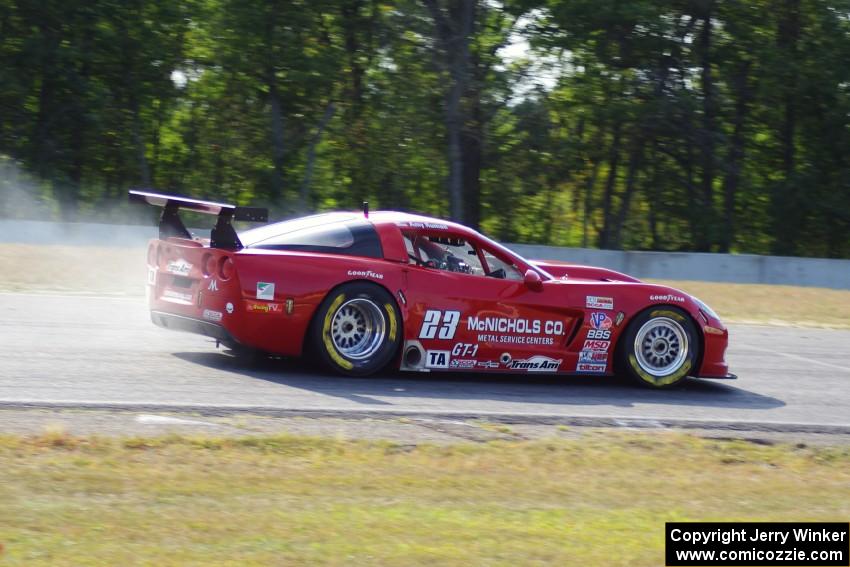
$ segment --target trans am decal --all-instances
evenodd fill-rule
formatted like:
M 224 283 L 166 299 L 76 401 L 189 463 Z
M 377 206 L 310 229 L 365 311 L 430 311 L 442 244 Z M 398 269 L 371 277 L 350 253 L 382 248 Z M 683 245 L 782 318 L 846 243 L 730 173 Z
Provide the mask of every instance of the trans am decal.
M 546 356 L 536 355 L 526 359 L 512 359 L 509 353 L 504 353 L 501 358 L 502 363 L 510 370 L 524 370 L 530 372 L 556 372 L 560 367 L 563 359 L 554 359 Z

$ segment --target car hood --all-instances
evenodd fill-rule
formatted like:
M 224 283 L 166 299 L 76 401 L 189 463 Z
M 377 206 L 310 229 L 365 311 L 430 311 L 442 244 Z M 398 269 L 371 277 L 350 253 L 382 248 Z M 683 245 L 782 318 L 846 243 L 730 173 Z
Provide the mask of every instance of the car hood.
M 536 260 L 531 262 L 536 266 L 544 270 L 556 278 L 565 278 L 573 281 L 578 280 L 597 281 L 618 282 L 641 283 L 641 280 L 633 277 L 610 269 L 555 261 L 538 261 Z

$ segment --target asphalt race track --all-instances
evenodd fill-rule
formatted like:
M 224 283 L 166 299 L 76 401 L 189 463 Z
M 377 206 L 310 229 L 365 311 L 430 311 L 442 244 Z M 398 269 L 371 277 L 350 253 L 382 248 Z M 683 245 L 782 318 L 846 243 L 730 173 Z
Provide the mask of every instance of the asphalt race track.
M 389 414 L 466 419 L 477 417 L 497 421 L 614 425 L 707 427 L 850 434 L 850 331 L 733 325 L 728 359 L 738 381 L 692 380 L 674 391 L 654 391 L 633 387 L 617 379 L 589 377 L 503 377 L 391 373 L 375 378 L 346 378 L 324 373 L 297 361 L 269 361 L 256 366 L 228 355 L 204 337 L 159 329 L 150 323 L 144 299 L 0 293 L 0 408 L 93 408 L 224 413 L 241 411 L 271 415 L 338 415 L 351 417 Z

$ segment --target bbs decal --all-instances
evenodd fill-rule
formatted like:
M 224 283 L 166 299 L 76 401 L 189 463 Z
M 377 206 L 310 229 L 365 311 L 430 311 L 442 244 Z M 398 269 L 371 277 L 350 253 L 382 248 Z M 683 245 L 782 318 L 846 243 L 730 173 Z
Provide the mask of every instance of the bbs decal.
M 452 310 L 443 311 L 439 310 L 426 310 L 419 336 L 420 339 L 432 339 L 436 338 L 443 339 L 453 339 L 460 319 L 460 312 Z

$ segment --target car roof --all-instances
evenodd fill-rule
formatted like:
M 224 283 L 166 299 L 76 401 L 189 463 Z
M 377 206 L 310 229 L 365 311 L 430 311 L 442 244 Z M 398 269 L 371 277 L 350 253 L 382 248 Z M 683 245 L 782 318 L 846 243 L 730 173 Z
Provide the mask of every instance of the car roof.
M 438 218 L 418 214 L 394 211 L 377 211 L 369 213 L 369 220 L 376 224 L 392 224 L 404 228 L 406 227 L 424 229 L 450 230 L 456 232 L 471 235 L 479 233 L 470 228 L 458 223 Z
M 469 235 L 478 234 L 474 230 L 458 223 L 434 217 L 411 213 L 395 211 L 371 211 L 366 218 L 363 212 L 355 211 L 338 211 L 328 212 L 282 220 L 262 227 L 251 229 L 255 234 L 271 235 L 276 234 L 275 226 L 286 222 L 292 231 L 304 226 L 335 223 L 355 220 L 359 218 L 367 220 L 375 224 L 385 224 L 397 226 L 401 228 L 409 227 L 416 228 L 451 230 L 454 232 Z
M 276 234 L 275 225 L 288 222 L 292 228 L 296 230 L 298 226 L 312 226 L 363 219 L 368 221 L 375 225 L 392 226 L 402 230 L 409 228 L 419 230 L 447 230 L 457 235 L 481 239 L 496 248 L 502 250 L 504 254 L 522 261 L 536 271 L 540 272 L 546 279 L 554 279 L 546 271 L 532 264 L 511 250 L 468 227 L 458 223 L 438 218 L 412 213 L 385 210 L 369 212 L 367 217 L 361 211 L 339 211 L 323 213 L 290 219 L 250 230 L 239 234 L 254 242 L 267 238 Z

